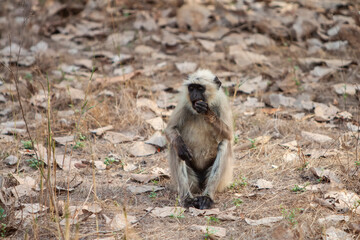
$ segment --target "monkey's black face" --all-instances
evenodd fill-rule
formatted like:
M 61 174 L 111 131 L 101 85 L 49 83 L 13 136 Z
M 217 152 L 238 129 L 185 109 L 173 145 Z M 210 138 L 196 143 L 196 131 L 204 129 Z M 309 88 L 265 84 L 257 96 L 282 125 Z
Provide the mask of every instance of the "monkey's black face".
M 193 105 L 197 102 L 200 101 L 206 101 L 204 94 L 206 89 L 205 87 L 199 84 L 192 84 L 188 85 L 188 88 L 190 100 Z
M 206 89 L 203 85 L 197 84 L 190 84 L 189 86 L 188 84 L 189 97 L 192 104 L 192 107 L 199 113 L 204 113 L 206 112 L 208 108 L 208 104 L 206 102 L 205 93 Z

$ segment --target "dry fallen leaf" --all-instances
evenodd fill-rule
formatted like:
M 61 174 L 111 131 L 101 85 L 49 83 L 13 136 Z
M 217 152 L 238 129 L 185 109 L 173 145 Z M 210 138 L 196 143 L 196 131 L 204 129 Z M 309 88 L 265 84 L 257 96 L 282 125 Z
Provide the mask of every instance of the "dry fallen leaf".
M 259 189 L 268 189 L 273 188 L 273 186 L 272 182 L 262 179 L 258 179 L 256 183 L 255 182 L 255 186 Z
M 264 91 L 265 91 L 268 86 L 268 81 L 264 80 L 263 80 L 262 76 L 258 76 L 258 77 L 245 81 L 244 83 L 240 85 L 239 90 L 245 93 L 250 94 L 255 92 Z
M 252 64 L 262 64 L 268 62 L 268 58 L 264 55 L 248 51 L 237 51 L 235 54 L 229 53 L 230 56 L 233 57 L 234 60 L 239 67 L 246 67 Z
M 355 85 L 351 84 L 344 83 L 341 83 L 333 85 L 333 87 L 336 93 L 340 95 L 348 94 L 348 95 L 352 96 L 356 94 L 356 90 L 357 90 Z M 360 90 L 359 88 L 358 90 Z
M 136 157 L 147 156 L 154 154 L 157 152 L 157 148 L 151 145 L 147 144 L 143 142 L 138 141 L 133 144 L 128 151 L 131 155 Z
M 314 109 L 315 115 L 315 119 L 318 121 L 328 121 L 334 119 L 339 111 L 340 110 L 336 107 L 330 104 L 329 105 L 331 106 L 328 106 L 324 104 L 319 103 L 315 103 L 315 111 Z
M 326 235 L 322 238 L 325 240 L 340 240 L 338 239 L 345 240 L 351 240 L 353 239 L 351 235 L 351 234 L 348 233 L 342 230 L 336 228 L 332 226 L 330 228 L 326 229 L 325 234 Z
M 245 222 L 250 225 L 254 226 L 261 225 L 271 226 L 273 223 L 281 221 L 284 218 L 281 216 L 279 217 L 267 217 L 256 220 L 248 219 L 250 218 L 245 218 Z
M 111 125 L 109 125 L 107 126 L 95 129 L 91 129 L 89 130 L 90 132 L 91 133 L 96 135 L 99 136 L 103 135 L 105 132 L 113 129 L 113 126 Z
M 190 229 L 200 231 L 203 233 L 204 233 L 208 234 L 210 238 L 213 236 L 217 237 L 222 238 L 226 236 L 226 229 L 221 227 L 209 226 L 192 225 L 191 224 Z
M 204 31 L 208 30 L 211 13 L 205 6 L 198 4 L 194 3 L 190 3 L 192 4 L 185 4 L 180 8 L 177 11 L 177 23 L 180 29 L 187 29 L 188 25 L 190 27 L 192 31 Z
M 313 173 L 317 179 L 322 179 L 322 181 L 336 183 L 341 183 L 340 179 L 339 179 L 335 173 L 327 169 L 326 170 L 321 168 L 318 168 L 312 167 L 308 170 Z
M 204 210 L 191 207 L 190 206 L 189 211 L 193 216 L 197 216 L 201 215 L 206 216 L 212 216 L 217 215 L 221 212 L 220 211 L 218 208 L 208 209 L 204 209 Z
M 329 215 L 323 218 L 319 218 L 318 220 L 319 224 L 323 225 L 330 224 L 335 225 L 340 222 L 343 221 L 347 222 L 351 219 L 350 218 L 349 216 L 341 215 Z
M 360 209 L 359 207 L 355 207 L 359 205 L 360 198 L 356 193 L 343 189 L 345 190 L 337 191 L 330 191 L 324 194 L 325 201 L 329 203 L 336 208 L 337 211 L 340 212 L 347 213 L 345 212 L 351 211 L 357 214 L 360 214 Z
M 328 143 L 333 141 L 333 139 L 332 138 L 325 135 L 315 133 L 304 131 L 302 131 L 301 134 L 301 136 L 308 140 L 317 142 L 318 143 L 323 144 Z
M 166 125 L 162 118 L 161 117 L 157 117 L 155 118 L 146 120 L 146 122 L 150 124 L 153 128 L 154 130 L 159 131 L 163 131 L 161 130 L 165 129 Z
M 141 73 L 141 71 L 137 71 L 139 70 L 133 72 L 119 76 L 112 77 L 98 78 L 95 79 L 95 83 L 97 84 L 101 84 L 103 87 L 109 85 L 109 84 L 113 84 L 118 83 L 125 82 L 131 79 L 137 75 Z
M 122 132 L 124 133 L 118 132 L 109 131 L 105 133 L 103 137 L 106 141 L 107 140 L 113 144 L 123 143 L 126 142 L 130 142 L 136 139 L 137 138 L 134 133 Z
M 165 217 L 170 217 L 174 216 L 174 217 L 182 215 L 185 211 L 187 209 L 180 207 L 165 207 L 159 208 L 161 207 L 155 207 L 154 209 L 150 208 L 146 209 L 148 211 L 152 210 L 151 213 L 151 215 L 158 217 L 164 218 Z
M 164 187 L 153 186 L 147 185 L 140 186 L 134 185 L 130 185 L 126 187 L 128 188 L 127 189 L 134 194 L 137 194 L 149 192 L 154 192 L 165 189 L 164 188 Z
M 176 68 L 178 69 L 180 73 L 186 74 L 191 73 L 195 71 L 197 67 L 197 63 L 191 62 L 184 62 L 182 63 L 175 63 Z
M 165 137 L 164 137 L 160 131 L 156 131 L 150 138 L 151 139 L 146 140 L 145 143 L 153 145 L 158 147 L 163 148 L 165 147 L 167 142 Z
M 116 214 L 112 220 L 111 221 L 110 225 L 113 230 L 116 231 L 122 230 L 127 226 L 132 223 L 135 223 L 137 220 L 135 216 L 133 216 L 126 214 L 126 219 L 124 215 L 125 214 L 119 213 L 121 214 Z
M 147 183 L 151 181 L 152 180 L 158 179 L 161 176 L 159 175 L 142 174 L 131 174 L 130 176 L 133 180 L 143 183 Z

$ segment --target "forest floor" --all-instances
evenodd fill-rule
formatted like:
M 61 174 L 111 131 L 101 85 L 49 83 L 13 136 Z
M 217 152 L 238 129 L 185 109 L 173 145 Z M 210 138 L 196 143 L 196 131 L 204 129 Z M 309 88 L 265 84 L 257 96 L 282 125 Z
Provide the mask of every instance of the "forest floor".
M 278 0 L 249 0 L 227 1 L 198 0 L 191 4 L 179 0 L 163 1 L 135 1 L 125 0 L 101 1 L 35 0 L 23 1 L 1 0 L 0 8 L 0 238 L 17 239 L 329 239 L 360 239 L 360 128 L 360 71 L 360 2 L 347 0 Z M 178 90 L 187 75 L 201 68 L 211 69 L 222 82 L 224 90 L 229 97 L 234 117 L 234 145 L 235 161 L 233 182 L 225 192 L 216 194 L 214 210 L 183 209 L 178 203 L 176 190 L 172 184 L 166 157 L 167 149 L 163 131 L 175 105 Z

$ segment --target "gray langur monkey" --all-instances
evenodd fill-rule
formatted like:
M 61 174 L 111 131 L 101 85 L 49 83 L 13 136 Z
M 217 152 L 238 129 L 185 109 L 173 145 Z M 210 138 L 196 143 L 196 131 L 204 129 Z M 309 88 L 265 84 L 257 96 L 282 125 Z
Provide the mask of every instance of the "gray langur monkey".
M 231 109 L 227 97 L 221 88 L 221 82 L 211 71 L 202 69 L 192 74 L 184 81 L 179 98 L 179 101 L 171 116 L 167 126 L 165 132 L 169 145 L 169 154 L 168 159 L 173 180 L 175 181 L 182 205 L 186 207 L 195 207 L 201 209 L 212 208 L 215 192 L 224 190 L 232 180 L 233 170 L 233 152 L 232 148 L 233 138 L 233 122 Z M 192 195 L 196 192 L 201 194 L 196 197 Z

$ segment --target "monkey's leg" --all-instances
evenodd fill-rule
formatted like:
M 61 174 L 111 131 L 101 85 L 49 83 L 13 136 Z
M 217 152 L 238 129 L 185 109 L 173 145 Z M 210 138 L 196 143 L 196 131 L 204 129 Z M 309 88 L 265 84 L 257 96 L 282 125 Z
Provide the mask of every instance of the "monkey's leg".
M 190 190 L 189 179 L 186 162 L 178 158 L 176 150 L 174 148 L 170 148 L 170 155 L 169 159 L 171 175 L 175 182 L 177 187 L 177 190 L 180 196 L 181 202 L 183 202 L 187 198 L 191 198 L 193 197 Z
M 203 192 L 203 196 L 207 196 L 213 199 L 216 191 L 219 187 L 219 186 L 223 187 L 227 185 L 231 181 L 232 175 L 232 161 L 231 163 L 232 156 L 230 142 L 227 140 L 223 140 L 219 145 L 217 155 L 215 160 L 210 170 L 207 183 L 204 191 Z M 211 207 L 210 201 L 201 200 L 203 201 L 202 208 L 207 208 Z

